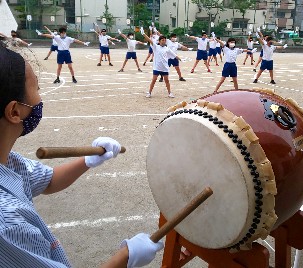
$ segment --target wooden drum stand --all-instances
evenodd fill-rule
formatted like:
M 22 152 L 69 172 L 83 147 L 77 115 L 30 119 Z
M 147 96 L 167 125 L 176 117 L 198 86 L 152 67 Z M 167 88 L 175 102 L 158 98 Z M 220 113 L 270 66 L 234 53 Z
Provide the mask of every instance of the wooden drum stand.
M 208 249 L 197 246 L 188 241 L 175 231 L 173 230 L 167 234 L 162 264 L 161 268 L 178 268 L 183 266 L 195 257 L 198 257 L 207 262 L 210 268 L 268 268 L 270 255 L 268 249 L 256 242 L 253 243 L 251 250 L 245 251 L 241 251 L 237 253 L 229 253 L 228 249 Z M 301 250 L 303 249 L 303 211 L 298 211 L 295 215 L 281 225 L 269 234 L 275 238 L 275 268 L 291 268 L 291 247 Z M 186 248 L 191 254 L 191 256 L 186 256 L 184 260 L 179 260 L 182 247 Z M 160 228 L 167 221 L 160 212 L 159 224 Z

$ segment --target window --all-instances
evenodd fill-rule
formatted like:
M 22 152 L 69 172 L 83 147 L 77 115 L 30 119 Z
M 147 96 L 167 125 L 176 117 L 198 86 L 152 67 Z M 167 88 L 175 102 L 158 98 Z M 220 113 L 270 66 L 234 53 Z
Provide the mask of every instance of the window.
M 176 26 L 176 18 L 171 18 L 171 24 L 174 29 Z
M 239 28 L 237 29 L 242 29 L 247 28 L 247 21 L 234 21 L 233 24 L 233 28 L 235 29 Z

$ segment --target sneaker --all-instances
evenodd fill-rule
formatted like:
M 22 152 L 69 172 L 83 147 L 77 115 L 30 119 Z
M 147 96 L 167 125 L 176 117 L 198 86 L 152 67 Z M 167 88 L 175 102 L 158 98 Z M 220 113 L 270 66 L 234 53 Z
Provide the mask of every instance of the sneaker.
M 139 68 L 138 71 L 141 72 L 143 71 Z
M 257 83 L 258 81 L 256 78 L 253 82 L 253 83 Z
M 104 59 L 100 60 L 103 61 L 103 60 Z
M 56 83 L 60 83 L 60 79 L 58 77 L 53 83 L 55 84 Z
M 48 57 L 47 57 L 45 58 L 44 59 L 44 60 L 48 60 Z
M 219 66 L 219 64 L 216 64 L 216 66 Z
M 121 69 L 117 72 L 125 72 L 123 71 L 125 70 Z
M 254 65 L 254 63 L 251 63 L 251 65 Z
M 153 59 L 151 59 L 150 62 L 153 62 Z
M 159 80 L 159 82 L 163 82 L 163 78 L 161 77 Z
M 104 60 L 107 61 L 107 59 Z
M 273 79 L 272 81 L 271 79 L 270 84 L 276 84 L 276 83 Z
M 146 96 L 146 98 L 151 98 L 151 93 L 148 92 Z
M 207 72 L 211 73 L 211 70 L 209 68 Z
M 191 73 L 194 73 L 194 69 L 193 70 L 192 68 Z
M 245 62 L 242 64 L 245 65 Z
M 146 62 L 145 63 L 144 61 L 143 66 L 146 66 Z
M 101 66 L 101 63 L 98 63 L 97 66 Z
M 171 93 L 167 96 L 170 98 L 174 98 L 175 96 L 174 97 L 173 93 Z
M 111 63 L 109 63 L 109 66 L 113 66 L 113 64 Z
M 72 81 L 73 83 L 77 83 L 77 81 L 73 76 Z
M 182 77 L 181 78 L 180 76 L 179 81 L 187 81 Z
M 256 68 L 254 68 L 253 71 L 256 72 Z

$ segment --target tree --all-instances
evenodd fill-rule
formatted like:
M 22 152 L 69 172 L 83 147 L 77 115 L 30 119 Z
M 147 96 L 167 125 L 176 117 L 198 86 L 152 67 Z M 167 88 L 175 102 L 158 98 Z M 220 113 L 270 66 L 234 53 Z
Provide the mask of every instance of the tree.
M 242 15 L 243 20 L 248 9 L 255 8 L 256 4 L 256 0 L 233 0 L 233 4 L 232 4 L 235 9 L 242 14 Z M 242 26 L 242 34 L 244 30 Z
M 107 2 L 106 0 L 105 6 L 104 4 L 105 10 L 103 13 L 102 18 L 105 18 L 106 20 L 106 24 L 105 22 L 106 28 L 107 29 L 110 31 L 112 27 L 115 23 L 115 19 L 113 15 L 109 12 L 109 8 Z
M 202 31 L 206 31 L 206 29 L 208 29 L 210 23 L 207 21 L 196 20 L 196 22 L 195 20 L 191 29 L 193 35 L 198 35 L 200 36 L 202 32 Z
M 214 21 L 219 13 L 225 10 L 224 5 L 222 0 L 191 0 L 192 3 L 197 4 L 200 13 L 203 9 L 207 14 L 209 19 L 208 30 L 209 33 L 211 30 L 211 22 Z M 242 0 L 238 0 L 240 1 Z

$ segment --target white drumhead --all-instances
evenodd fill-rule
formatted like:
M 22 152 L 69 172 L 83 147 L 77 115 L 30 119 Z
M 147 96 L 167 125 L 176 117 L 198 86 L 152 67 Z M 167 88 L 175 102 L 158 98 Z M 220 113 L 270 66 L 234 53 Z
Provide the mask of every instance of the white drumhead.
M 185 238 L 196 245 L 208 248 L 225 248 L 234 244 L 245 235 L 252 221 L 254 210 L 254 192 L 250 174 L 243 157 L 230 138 L 226 135 L 217 126 L 201 117 L 189 114 L 180 114 L 169 118 L 159 125 L 151 139 L 148 149 L 147 160 L 147 171 L 149 183 L 156 203 L 166 219 L 170 219 L 208 185 L 213 191 L 213 195 L 208 199 L 174 229 Z

